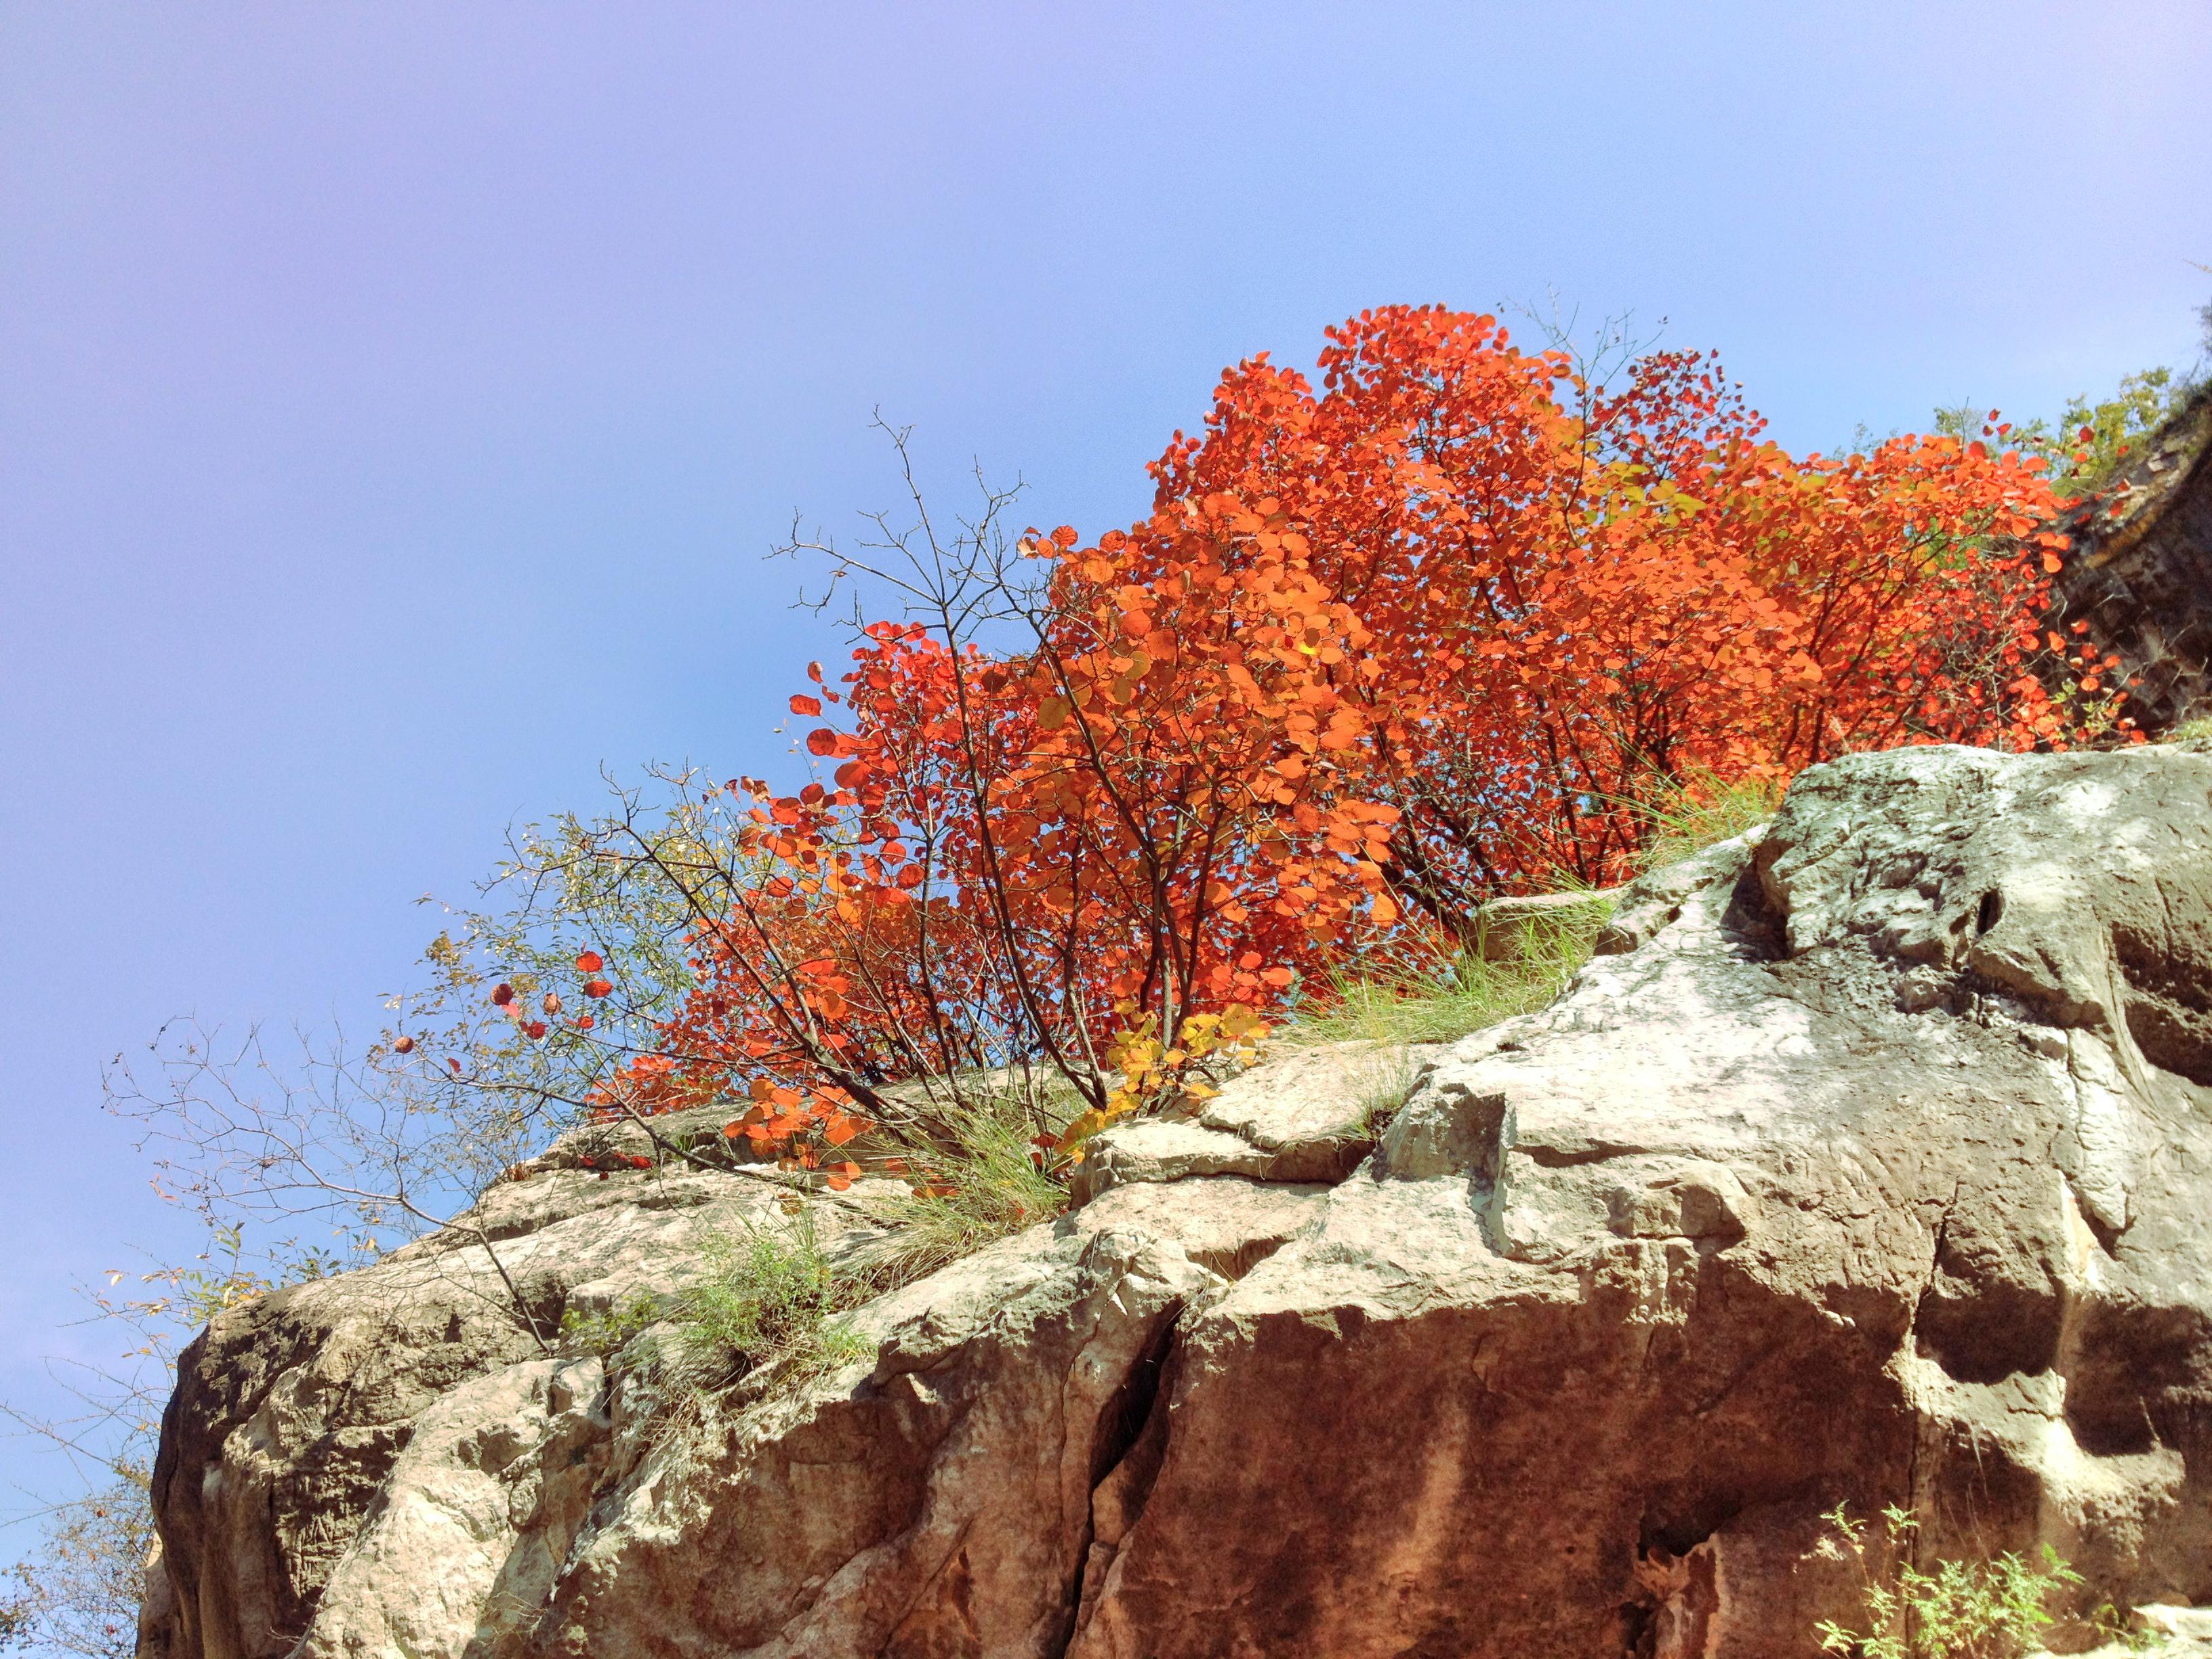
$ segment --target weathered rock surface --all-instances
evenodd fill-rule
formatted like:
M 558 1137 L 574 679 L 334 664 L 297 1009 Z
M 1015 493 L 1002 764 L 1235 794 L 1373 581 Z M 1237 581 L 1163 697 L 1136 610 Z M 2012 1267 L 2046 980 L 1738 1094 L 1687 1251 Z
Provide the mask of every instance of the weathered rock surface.
M 2081 622 L 2102 650 L 2122 659 L 2122 674 L 2136 682 L 2127 710 L 2153 733 L 2212 713 L 2212 386 L 2200 389 L 2105 486 L 2060 517 L 2055 526 L 2072 543 L 2056 586 L 2053 620 L 2063 625 Z
M 155 1480 L 169 1595 L 150 1601 L 143 1650 L 191 1659 L 282 1655 L 1074 1656 L 1076 1659 L 1810 1655 L 1815 1620 L 1857 1613 L 1850 1571 L 1823 1542 L 1822 1510 L 1911 1507 L 1923 1560 L 2053 1544 L 2087 1577 L 2082 1605 L 2212 1602 L 2212 745 L 2048 758 L 1940 748 L 1844 759 L 1802 776 L 1773 824 L 1628 889 L 1598 957 L 1553 1006 L 1434 1051 L 1310 1050 L 1263 1064 L 1188 1124 L 1137 1124 L 1105 1137 L 1073 1215 L 1001 1243 L 862 1310 L 878 1357 L 799 1388 L 758 1389 L 669 1420 L 647 1336 L 611 1359 L 538 1352 L 478 1247 L 455 1235 L 223 1316 L 186 1355 Z M 601 1180 L 556 1161 L 488 1199 L 482 1219 L 539 1322 L 687 1281 L 714 1231 L 773 1218 L 774 1188 L 733 1176 L 629 1174 Z M 817 1220 L 832 1254 L 871 1249 L 866 1183 Z
M 1200 1176 L 1239 1176 L 1266 1182 L 1338 1182 L 1352 1173 L 1374 1151 L 1376 1115 L 1402 1102 L 1417 1066 L 1437 1051 L 1423 1046 L 1400 1048 L 1355 1042 L 1286 1053 L 1260 1069 L 1234 1076 L 1194 1117 L 1132 1122 L 1100 1139 L 1078 1176 L 1073 1194 L 1079 1205 L 1114 1187 L 1137 1182 L 1170 1182 Z

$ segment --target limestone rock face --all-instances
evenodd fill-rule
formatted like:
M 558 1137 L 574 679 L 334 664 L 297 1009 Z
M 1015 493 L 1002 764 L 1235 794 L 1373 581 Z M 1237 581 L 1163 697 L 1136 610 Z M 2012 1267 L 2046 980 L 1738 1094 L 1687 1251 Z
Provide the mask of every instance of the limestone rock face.
M 641 1340 L 610 1358 L 538 1350 L 472 1237 L 441 1235 L 377 1267 L 227 1314 L 187 1352 L 155 1479 L 167 1595 L 150 1600 L 144 1650 L 189 1659 L 309 1656 L 1072 1656 L 1074 1659 L 1784 1658 L 1816 1653 L 1815 1621 L 1858 1613 L 1855 1581 L 1820 1518 L 1837 1504 L 1912 1509 L 1923 1562 L 2052 1544 L 2087 1577 L 2081 1603 L 2154 1604 L 2177 1632 L 2212 1595 L 2212 745 L 2042 758 L 1939 747 L 1848 758 L 1807 772 L 1771 824 L 1625 890 L 1599 956 L 1552 1006 L 1434 1050 L 1292 1050 L 1245 1075 L 1197 1121 L 1109 1131 L 1086 1172 L 1080 1208 L 873 1302 L 857 1316 L 877 1355 L 817 1379 L 672 1411 Z M 591 1175 L 556 1160 L 493 1193 L 479 1218 L 541 1323 L 696 1276 L 711 1235 L 771 1218 L 775 1189 L 725 1175 Z M 832 1256 L 878 1247 L 865 1182 L 817 1218 Z

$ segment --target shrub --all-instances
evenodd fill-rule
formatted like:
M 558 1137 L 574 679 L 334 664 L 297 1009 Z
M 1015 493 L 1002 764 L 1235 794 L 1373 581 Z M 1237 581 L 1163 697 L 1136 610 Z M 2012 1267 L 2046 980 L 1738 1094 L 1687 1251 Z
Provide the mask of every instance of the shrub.
M 1560 351 L 1521 351 L 1490 317 L 1392 307 L 1331 330 L 1317 384 L 1258 357 L 1224 374 L 1201 435 L 1176 437 L 1156 464 L 1152 514 L 1086 545 L 1073 529 L 1013 533 L 999 494 L 958 538 L 940 542 L 926 512 L 856 548 L 816 550 L 905 602 L 906 616 L 860 629 L 847 674 L 815 668 L 791 704 L 823 775 L 793 794 L 738 778 L 695 811 L 722 815 L 702 865 L 609 845 L 609 860 L 684 886 L 696 981 L 655 1045 L 605 1091 L 635 1111 L 744 1097 L 736 1133 L 798 1164 L 848 1177 L 845 1139 L 902 1111 L 886 1083 L 1036 1068 L 1084 1097 L 1058 1152 L 1115 1114 L 1119 1058 L 1152 1044 L 1158 1101 L 1183 1098 L 1179 1070 L 1217 1018 L 1253 1033 L 1352 961 L 1417 960 L 1466 938 L 1480 902 L 1555 878 L 1604 885 L 1632 871 L 1654 836 L 1649 803 L 1700 799 L 1700 779 L 1750 780 L 1757 793 L 1842 750 L 1924 740 L 2064 745 L 2112 717 L 2113 696 L 2051 698 L 2039 618 L 2058 554 L 2037 528 L 2054 502 L 2035 463 L 1965 436 L 1894 439 L 1848 458 L 1786 454 L 1709 357 L 1659 353 L 1604 385 Z
M 0 1653 L 17 1649 L 87 1656 L 87 1659 L 127 1659 L 137 1652 L 137 1615 L 145 1560 L 155 1539 L 145 1468 L 129 1468 L 100 1486 L 52 1508 L 37 1556 L 10 1569 L 15 1590 L 12 1597 L 0 1598 Z
M 1828 1516 L 1838 1545 L 1860 1565 L 1865 1633 L 1826 1620 L 1815 1627 L 1824 1651 L 1861 1659 L 2017 1659 L 2029 1651 L 2037 1633 L 2056 1622 L 2047 1605 L 2054 1595 L 2084 1582 L 2047 1544 L 2039 1569 L 2010 1552 L 1984 1562 L 1941 1561 L 1932 1574 L 1915 1567 L 1906 1555 L 1918 1522 L 1894 1505 L 1884 1510 L 1881 1538 L 1869 1540 L 1870 1527 L 1840 1505 Z
M 572 1310 L 563 1314 L 559 1328 L 566 1344 L 605 1358 L 619 1350 L 663 1316 L 658 1298 L 641 1290 L 603 1314 L 588 1315 Z
M 1996 417 L 1970 405 L 1936 410 L 1935 424 L 1939 433 L 1968 440 L 1978 431 L 2044 463 L 2055 489 L 2063 495 L 2077 495 L 2097 489 L 2111 479 L 2166 422 L 2179 411 L 2203 383 L 2197 377 L 2160 367 L 2122 376 L 2113 397 L 2094 402 L 2086 394 L 2073 397 L 2057 422 L 2040 417 L 2021 424 L 1991 425 Z M 2212 347 L 2212 325 L 2208 325 L 2208 347 Z
M 758 780 L 667 774 L 664 804 L 624 790 L 608 815 L 525 830 L 497 884 L 509 908 L 464 913 L 432 947 L 433 981 L 365 1055 L 310 1055 L 300 1087 L 249 1038 L 222 1058 L 206 1032 L 174 1030 L 157 1094 L 118 1090 L 184 1142 L 177 1188 L 209 1206 L 331 1207 L 359 1229 L 472 1226 L 473 1201 L 554 1125 L 713 1108 L 723 1146 L 655 1144 L 660 1167 L 769 1160 L 833 1190 L 850 1188 L 866 1139 L 916 1151 L 915 1238 L 980 1237 L 1037 1208 L 1007 1138 L 1060 1174 L 1116 1116 L 1200 1100 L 1287 1014 L 1319 1032 L 1442 1039 L 1542 1002 L 1579 961 L 1580 939 L 1532 937 L 1504 963 L 1479 947 L 1484 904 L 1558 881 L 1606 885 L 1828 754 L 1907 740 L 2063 745 L 2091 733 L 2116 703 L 2070 690 L 2035 626 L 2059 554 L 2037 527 L 2053 498 L 2035 463 L 1964 434 L 1893 440 L 1845 458 L 1786 454 L 1711 358 L 1662 352 L 1609 379 L 1559 349 L 1523 351 L 1490 316 L 1389 307 L 1331 329 L 1313 380 L 1255 357 L 1224 373 L 1200 433 L 1175 435 L 1154 465 L 1152 512 L 1087 544 L 1073 528 L 1017 530 L 1003 491 L 948 539 L 923 507 L 854 547 L 812 549 L 901 612 L 858 626 L 842 674 L 816 665 L 789 703 L 817 775 L 787 794 Z M 1009 1109 L 958 1178 L 927 1167 Z M 516 1317 L 550 1346 L 520 1296 Z

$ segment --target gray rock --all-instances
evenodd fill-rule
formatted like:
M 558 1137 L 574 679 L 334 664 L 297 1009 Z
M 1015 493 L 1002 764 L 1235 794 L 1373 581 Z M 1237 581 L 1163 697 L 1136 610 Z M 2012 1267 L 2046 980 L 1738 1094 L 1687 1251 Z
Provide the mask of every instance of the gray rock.
M 1470 926 L 1464 930 L 1469 947 L 1487 961 L 1508 962 L 1520 953 L 1532 928 L 1580 926 L 1613 899 L 1613 890 L 1591 890 L 1497 897 L 1485 902 L 1474 910 Z
M 1103 1137 L 1076 1210 L 867 1305 L 875 1361 L 672 1410 L 647 1339 L 612 1362 L 538 1353 L 465 1239 L 433 1239 L 371 1270 L 225 1314 L 186 1355 L 155 1480 L 168 1601 L 150 1600 L 144 1651 L 167 1655 L 1073 1656 L 1077 1659 L 1425 1656 L 1788 1659 L 1816 1652 L 1815 1621 L 1857 1616 L 1856 1582 L 1820 1516 L 1836 1505 L 1911 1508 L 1922 1561 L 2054 1545 L 2087 1579 L 2077 1606 L 2166 1604 L 2172 1652 L 2195 1651 L 2212 1557 L 2212 756 L 2179 747 L 2040 758 L 1940 747 L 1846 758 L 1805 773 L 1771 825 L 1626 889 L 1601 954 L 1553 1006 L 1437 1050 L 1307 1049 L 1262 1064 L 1188 1122 L 1130 1125 Z M 617 1175 L 603 1182 L 555 1160 L 489 1196 L 484 1213 L 542 1317 L 689 1282 L 706 1232 L 767 1215 L 775 1189 L 737 1176 Z M 819 1217 L 830 1249 L 860 1258 L 881 1237 L 861 1189 Z M 2086 1624 L 2067 1624 L 2053 1650 L 2094 1645 Z
M 1233 1175 L 1263 1182 L 1333 1183 L 1341 1180 L 1374 1150 L 1376 1120 L 1401 1101 L 1415 1070 L 1434 1050 L 1428 1046 L 1398 1046 L 1355 1042 L 1286 1050 L 1263 1067 L 1231 1076 L 1196 1115 L 1185 1118 L 1157 1118 L 1119 1125 L 1093 1139 L 1073 1184 L 1073 1199 L 1079 1206 L 1100 1193 L 1127 1183 L 1176 1182 L 1196 1176 Z

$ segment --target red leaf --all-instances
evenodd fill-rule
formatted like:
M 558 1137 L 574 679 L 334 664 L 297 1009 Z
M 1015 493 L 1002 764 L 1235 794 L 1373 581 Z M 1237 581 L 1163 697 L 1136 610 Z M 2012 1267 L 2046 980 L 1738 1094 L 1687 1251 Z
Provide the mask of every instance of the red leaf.
M 827 727 L 811 732 L 806 739 L 806 746 L 810 753 L 821 757 L 830 757 L 837 754 L 840 745 L 840 734 Z
M 495 987 L 490 994 L 490 1000 L 494 1005 L 504 1007 L 513 1001 L 514 994 L 512 986 L 504 981 Z
M 416 1046 L 415 1039 L 409 1036 L 403 1035 L 396 1040 L 393 1045 L 395 1052 L 403 1054 L 410 1054 Z
M 586 949 L 575 958 L 575 966 L 579 971 L 588 974 L 599 971 L 605 965 L 599 953 Z
M 595 999 L 603 999 L 610 995 L 614 988 L 610 981 L 604 978 L 595 977 L 586 981 L 582 988 L 586 996 Z
M 526 1028 L 527 1036 L 532 1040 L 541 1039 L 546 1035 L 548 1029 L 546 1024 L 541 1021 L 532 1021 Z
M 789 698 L 789 707 L 792 713 L 803 716 L 817 717 L 823 713 L 823 704 L 818 698 L 805 694 L 795 694 Z

